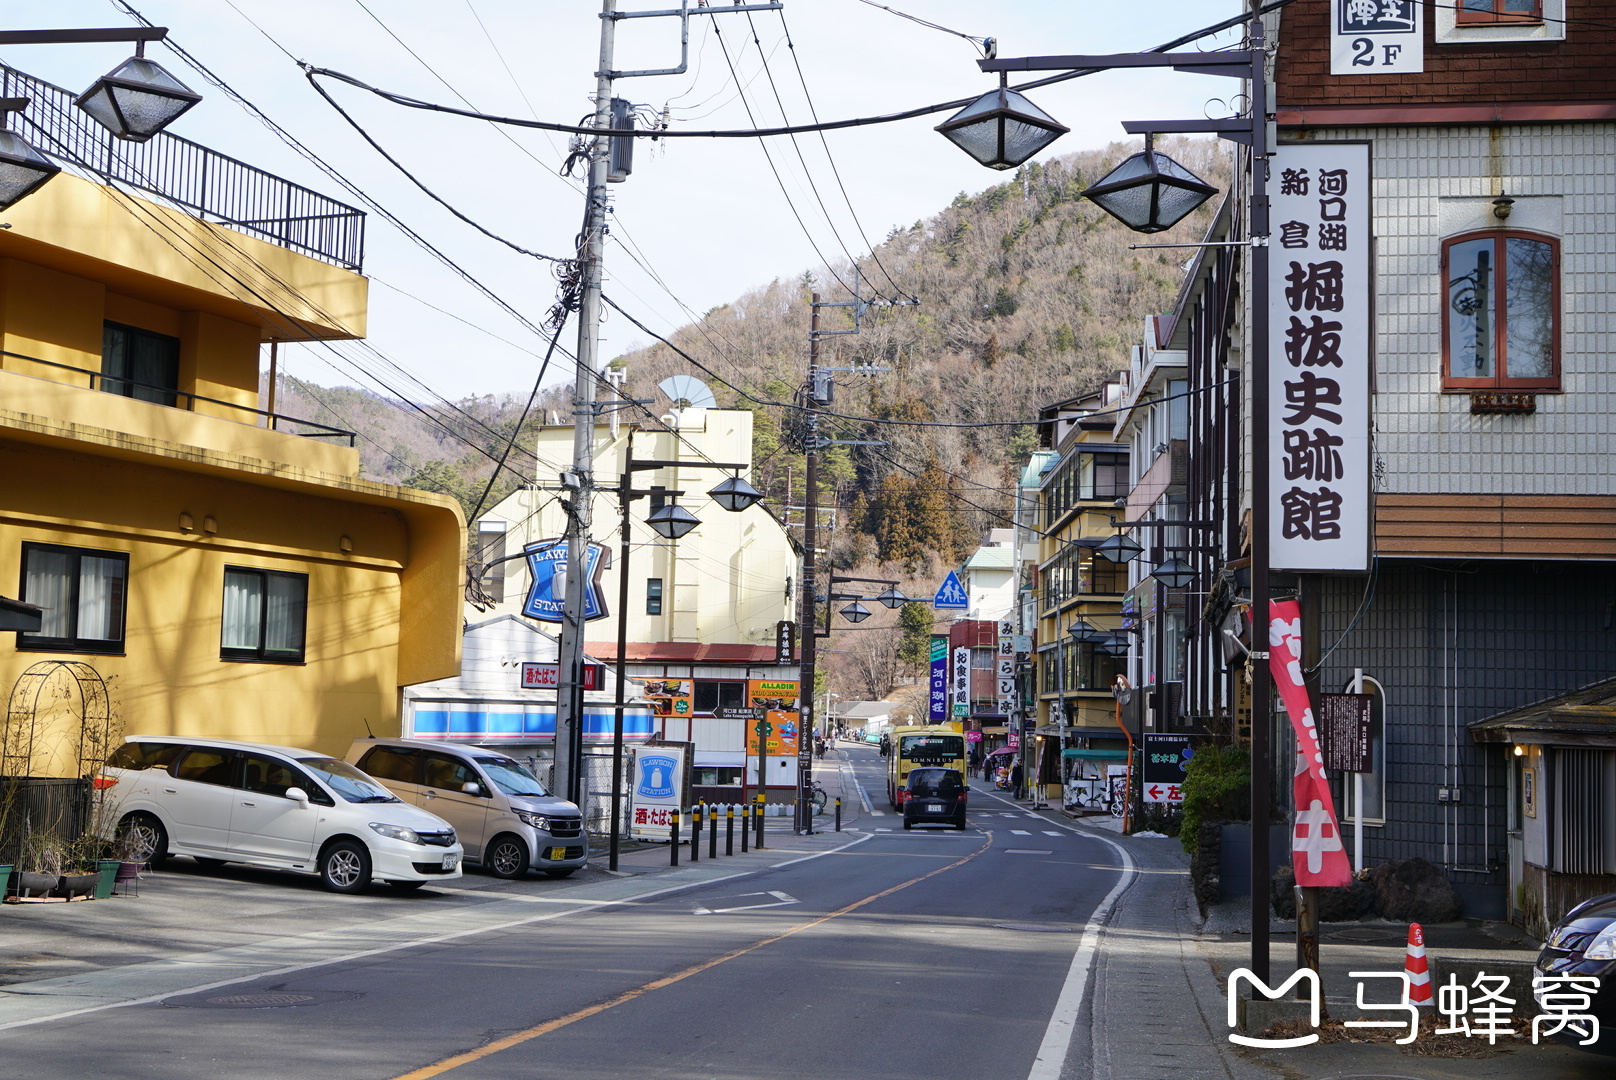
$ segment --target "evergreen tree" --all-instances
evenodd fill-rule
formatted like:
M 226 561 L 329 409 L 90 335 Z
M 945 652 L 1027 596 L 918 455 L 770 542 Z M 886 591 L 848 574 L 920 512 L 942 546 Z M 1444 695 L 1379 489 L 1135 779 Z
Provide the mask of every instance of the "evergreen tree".
M 909 601 L 899 611 L 899 622 L 903 634 L 897 653 L 899 660 L 912 668 L 921 669 L 928 665 L 930 660 L 930 642 L 934 621 L 934 616 L 929 604 L 917 601 Z

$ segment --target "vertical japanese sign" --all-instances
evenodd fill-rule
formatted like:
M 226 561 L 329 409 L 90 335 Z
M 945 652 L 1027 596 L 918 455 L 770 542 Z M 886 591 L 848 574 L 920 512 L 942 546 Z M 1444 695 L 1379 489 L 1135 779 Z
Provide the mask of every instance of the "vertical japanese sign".
M 1001 620 L 998 625 L 998 632 L 996 652 L 997 710 L 1008 717 L 1016 711 L 1015 657 L 1015 623 L 1010 620 Z
M 1332 797 L 1322 766 L 1322 750 L 1300 663 L 1302 649 L 1299 604 L 1293 600 L 1271 602 L 1269 620 L 1270 672 L 1295 732 L 1298 746 L 1293 777 L 1294 818 L 1292 828 L 1292 857 L 1296 884 L 1303 886 L 1338 886 L 1348 884 L 1352 873 L 1341 839 Z
M 1297 571 L 1364 571 L 1368 565 L 1372 513 L 1369 432 L 1372 351 L 1369 151 L 1367 145 L 1310 143 L 1281 145 L 1273 156 L 1270 273 L 1270 390 L 1273 413 L 1270 424 L 1271 566 Z
M 971 650 L 967 647 L 958 647 L 953 650 L 952 687 L 951 699 L 953 716 L 957 718 L 967 716 L 970 710 Z
M 1331 75 L 1340 75 L 1423 72 L 1423 14 L 1427 0 L 1331 0 Z
M 930 640 L 929 663 L 929 707 L 928 718 L 931 723 L 939 723 L 947 719 L 949 714 L 948 671 L 948 639 L 944 636 L 933 636 Z

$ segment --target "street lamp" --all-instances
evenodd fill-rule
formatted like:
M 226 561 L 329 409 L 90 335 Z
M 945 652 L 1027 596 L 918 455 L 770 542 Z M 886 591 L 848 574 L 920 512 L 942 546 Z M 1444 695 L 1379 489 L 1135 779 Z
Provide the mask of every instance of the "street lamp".
M 980 164 L 999 170 L 1013 168 L 1023 163 L 1069 130 L 1019 93 L 1008 89 L 1005 75 L 1001 74 L 1000 86 L 975 100 L 934 129 L 958 146 Z
M 894 587 L 890 587 L 873 598 L 878 602 L 889 609 L 896 609 L 908 602 L 908 598 L 904 596 Z
M 1141 554 L 1142 546 L 1121 532 L 1117 532 L 1094 548 L 1094 554 L 1109 561 L 1121 564 L 1129 562 Z
M 1149 575 L 1168 588 L 1175 589 L 1187 587 L 1196 579 L 1197 575 L 1194 569 L 1186 562 L 1174 556 L 1169 558 L 1156 567 Z
M 135 55 L 101 78 L 75 100 L 75 104 L 119 139 L 132 142 L 146 142 L 202 99 L 192 91 L 160 65 L 143 57 L 145 41 L 139 41 Z
M 840 614 L 851 622 L 858 624 L 870 616 L 871 612 L 856 599 L 851 603 L 840 610 Z
M 1131 156 L 1082 194 L 1133 230 L 1144 233 L 1156 233 L 1171 228 L 1218 191 L 1167 155 L 1153 150 L 1153 135 L 1147 133 L 1144 151 Z
M 735 512 L 743 511 L 763 499 L 762 493 L 737 475 L 722 481 L 707 493 L 726 511 Z
M 1077 643 L 1093 645 L 1110 640 L 1111 635 L 1099 629 L 1085 619 L 1079 619 L 1068 628 L 1068 632 Z
M 46 158 L 22 137 L 6 128 L 4 119 L 9 112 L 22 110 L 29 103 L 27 98 L 2 98 L 0 102 L 0 210 L 4 210 L 33 192 L 60 172 L 60 167 Z
M 679 505 L 670 502 L 654 512 L 646 519 L 646 523 L 664 538 L 676 540 L 687 534 L 701 523 L 699 519 Z

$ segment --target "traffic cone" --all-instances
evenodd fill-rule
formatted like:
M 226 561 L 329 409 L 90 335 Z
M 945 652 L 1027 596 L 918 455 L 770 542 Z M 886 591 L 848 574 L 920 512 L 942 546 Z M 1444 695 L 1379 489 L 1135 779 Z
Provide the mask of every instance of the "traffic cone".
M 1406 1004 L 1410 1004 L 1420 1007 L 1433 1007 L 1433 996 L 1424 943 L 1422 928 L 1419 923 L 1410 923 L 1404 969 L 1410 979 Z

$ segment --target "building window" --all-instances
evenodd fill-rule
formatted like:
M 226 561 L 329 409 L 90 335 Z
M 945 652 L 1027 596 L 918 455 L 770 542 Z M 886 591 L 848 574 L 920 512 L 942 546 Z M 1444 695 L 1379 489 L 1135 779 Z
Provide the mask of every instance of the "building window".
M 123 654 L 128 571 L 128 554 L 28 543 L 22 545 L 22 601 L 42 607 L 40 631 L 18 634 L 18 649 Z
M 746 699 L 747 684 L 743 682 L 727 682 L 699 680 L 695 682 L 693 707 L 696 713 L 715 713 L 718 709 L 745 708 L 750 704 Z
M 225 572 L 221 645 L 221 658 L 225 660 L 300 663 L 304 661 L 308 575 L 228 566 Z
M 507 554 L 507 523 L 485 518 L 477 523 L 477 560 L 482 566 L 480 581 L 483 590 L 497 602 L 502 602 L 505 598 L 506 562 L 502 561 Z
M 107 392 L 169 406 L 175 405 L 178 380 L 180 342 L 178 338 L 107 321 L 104 325 L 102 365 L 100 388 Z
M 648 578 L 646 593 L 646 614 L 654 616 L 663 614 L 663 579 L 657 578 Z
M 1543 21 L 1541 0 L 1459 0 L 1455 12 L 1457 25 L 1468 25 L 1508 23 L 1534 23 Z
M 1491 232 L 1455 238 L 1444 243 L 1442 265 L 1446 292 L 1443 323 L 1444 387 L 1450 389 L 1558 389 L 1559 383 L 1558 314 L 1558 243 L 1551 239 L 1515 233 Z

